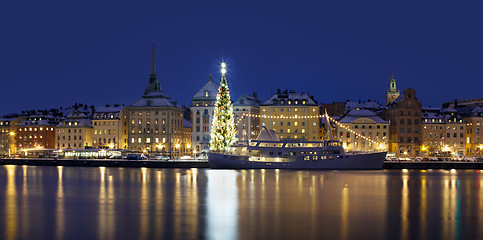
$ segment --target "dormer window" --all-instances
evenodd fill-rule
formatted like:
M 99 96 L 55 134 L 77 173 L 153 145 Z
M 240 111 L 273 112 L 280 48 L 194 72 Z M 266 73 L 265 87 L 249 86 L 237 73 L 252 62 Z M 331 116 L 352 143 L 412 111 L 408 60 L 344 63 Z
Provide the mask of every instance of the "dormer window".
M 209 97 L 210 93 L 209 91 L 205 91 L 205 95 L 204 93 L 205 97 Z

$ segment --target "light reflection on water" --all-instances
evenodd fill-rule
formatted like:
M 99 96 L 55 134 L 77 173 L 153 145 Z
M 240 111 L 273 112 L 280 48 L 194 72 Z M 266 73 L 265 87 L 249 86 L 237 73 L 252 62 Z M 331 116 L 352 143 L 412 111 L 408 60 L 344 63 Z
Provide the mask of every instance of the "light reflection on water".
M 170 239 L 320 239 L 479 239 L 483 238 L 483 174 L 475 170 L 453 171 L 442 170 L 378 171 L 308 171 L 178 169 L 47 167 L 23 166 L 0 166 L 0 239 Z

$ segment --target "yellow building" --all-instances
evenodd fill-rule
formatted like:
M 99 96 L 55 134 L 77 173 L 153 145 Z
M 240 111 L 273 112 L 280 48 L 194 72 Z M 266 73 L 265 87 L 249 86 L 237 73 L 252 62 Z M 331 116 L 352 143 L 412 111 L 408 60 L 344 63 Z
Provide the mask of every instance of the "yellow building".
M 363 109 L 362 110 L 354 109 L 349 112 L 338 122 L 337 133 L 337 137 L 347 151 L 388 151 L 389 135 L 389 123 L 377 116 L 374 112 Z
M 440 114 L 438 109 L 423 109 L 422 114 L 422 143 L 421 150 L 423 156 L 434 156 L 439 154 L 444 149 L 444 145 L 445 125 L 445 120 L 444 115 Z
M 483 107 L 479 106 L 475 106 L 468 111 L 464 118 L 466 122 L 466 140 L 467 156 L 483 157 Z
M 17 153 L 16 143 L 15 142 L 16 130 L 16 126 L 20 123 L 24 122 L 27 117 L 23 116 L 14 115 L 8 116 L 8 115 L 3 118 L 0 118 L 0 156 L 10 156 Z
M 68 116 L 56 127 L 57 134 L 56 135 L 56 142 L 55 146 L 59 149 L 83 149 L 86 147 L 92 147 L 92 137 L 93 129 L 91 120 L 83 113 L 74 112 Z
M 108 105 L 101 107 L 97 109 L 93 116 L 93 147 L 96 148 L 107 149 L 105 148 L 118 149 L 127 149 L 128 143 L 128 111 L 126 107 L 122 106 L 116 104 L 112 106 Z
M 282 140 L 305 140 L 309 141 L 316 140 L 320 140 L 319 131 L 319 106 L 314 100 L 307 95 L 302 93 L 296 93 L 294 90 L 281 92 L 279 89 L 273 96 L 260 106 L 260 119 L 261 125 L 265 126 L 269 129 L 274 129 Z

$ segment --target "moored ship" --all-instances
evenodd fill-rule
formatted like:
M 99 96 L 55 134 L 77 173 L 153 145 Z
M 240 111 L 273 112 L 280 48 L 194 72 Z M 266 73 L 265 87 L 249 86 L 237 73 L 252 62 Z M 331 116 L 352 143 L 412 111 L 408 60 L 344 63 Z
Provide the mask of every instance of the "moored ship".
M 335 140 L 309 141 L 281 141 L 275 131 L 269 130 L 263 125 L 257 140 L 252 140 L 245 144 L 240 144 L 232 146 L 228 152 L 222 153 L 209 153 L 208 160 L 211 168 L 238 169 L 306 169 L 365 170 L 382 169 L 383 163 L 386 156 L 387 152 L 382 152 L 358 154 L 350 154 L 345 152 L 339 141 Z

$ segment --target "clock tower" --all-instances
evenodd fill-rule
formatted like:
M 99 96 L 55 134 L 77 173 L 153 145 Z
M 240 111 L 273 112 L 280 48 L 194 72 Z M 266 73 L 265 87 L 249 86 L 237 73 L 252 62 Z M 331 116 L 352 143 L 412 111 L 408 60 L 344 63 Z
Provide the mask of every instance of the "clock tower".
M 396 81 L 394 77 L 394 72 L 390 80 L 390 85 L 389 89 L 386 93 L 386 99 L 385 106 L 393 102 L 398 98 L 400 94 L 396 87 Z

